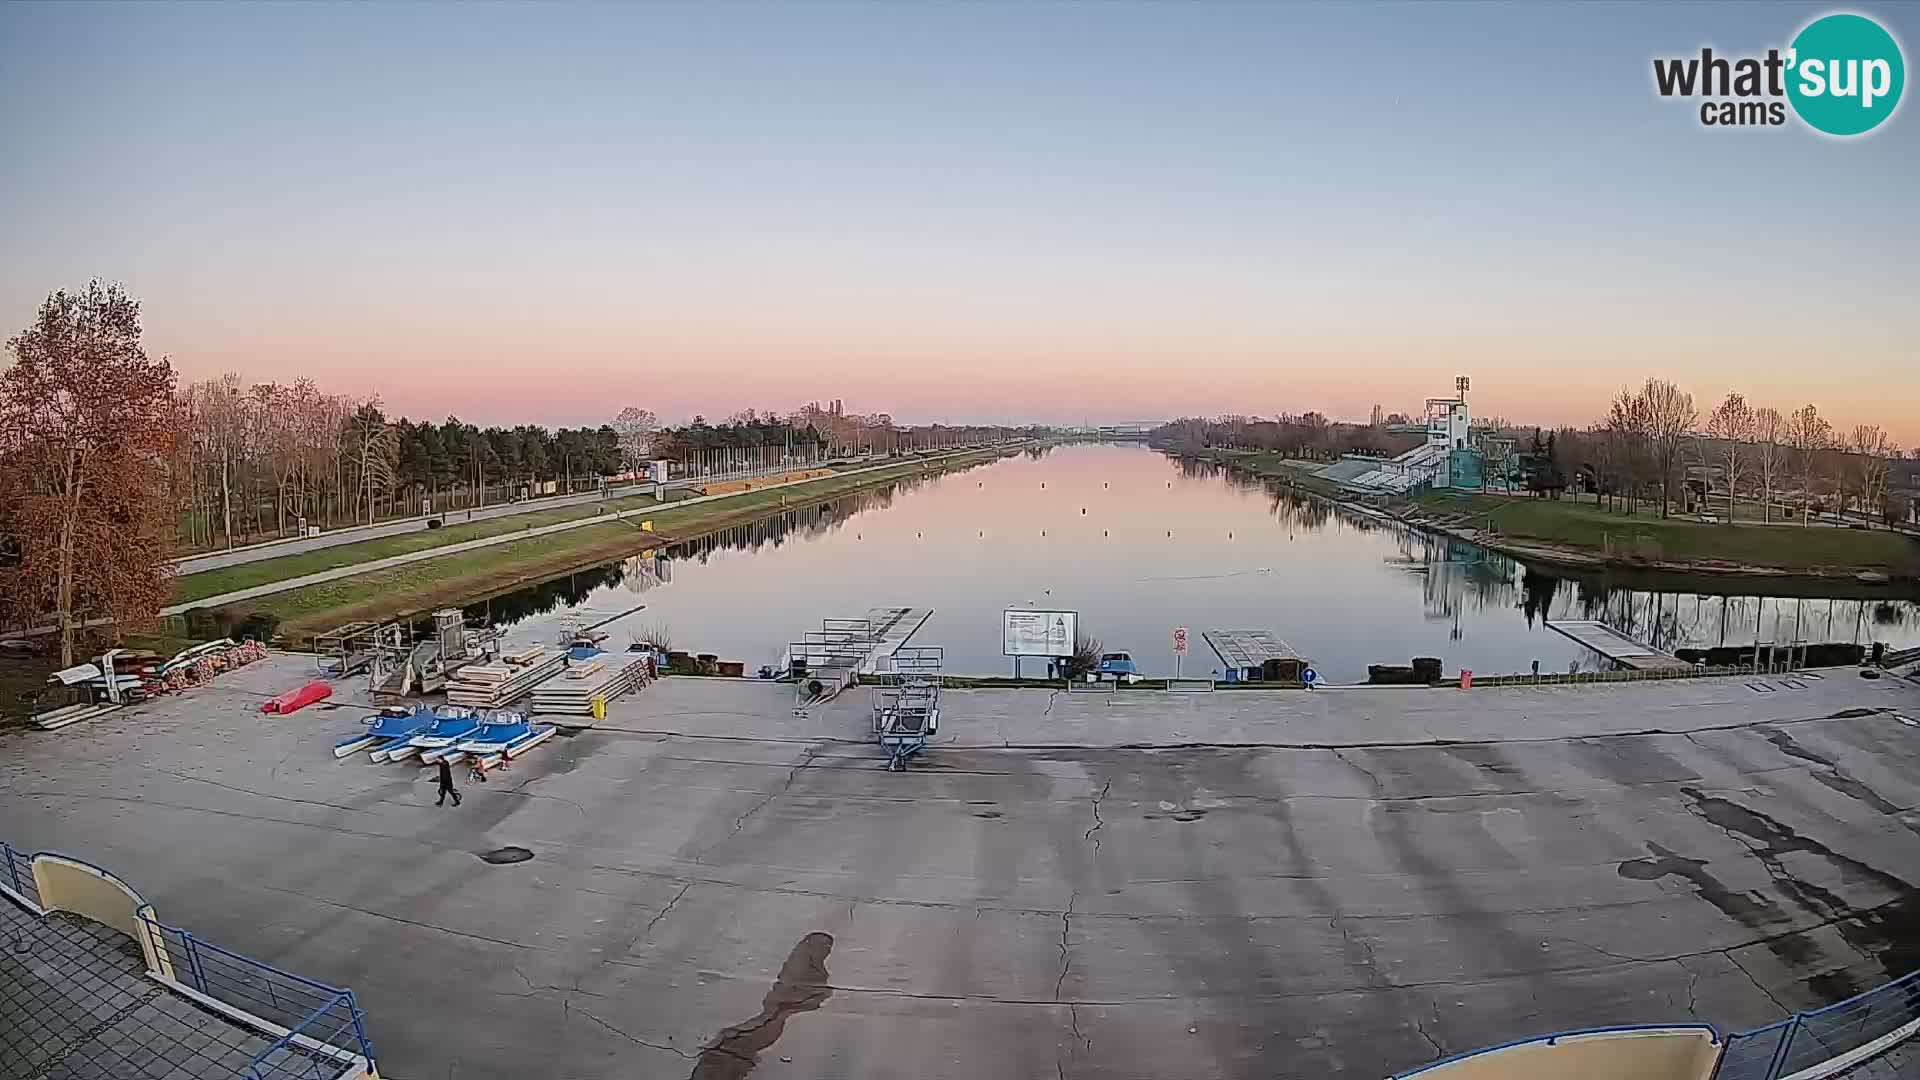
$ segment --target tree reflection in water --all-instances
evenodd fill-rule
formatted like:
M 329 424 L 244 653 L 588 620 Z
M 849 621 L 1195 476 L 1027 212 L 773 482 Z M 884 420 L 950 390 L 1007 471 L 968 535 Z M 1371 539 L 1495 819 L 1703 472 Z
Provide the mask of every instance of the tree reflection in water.
M 1559 575 L 1463 540 L 1363 514 L 1285 484 L 1205 462 L 1186 461 L 1179 471 L 1192 478 L 1220 477 L 1238 489 L 1264 488 L 1270 495 L 1272 515 L 1293 530 L 1318 531 L 1332 524 L 1361 531 L 1389 530 L 1395 534 L 1398 553 L 1387 562 L 1423 579 L 1423 612 L 1426 619 L 1452 623 L 1451 638 L 1459 640 L 1461 612 L 1517 606 L 1530 626 L 1561 620 L 1597 620 L 1635 639 L 1665 650 L 1798 642 L 1866 644 L 1881 640 L 1896 648 L 1920 644 L 1920 604 L 1908 599 L 1733 595 L 1698 592 L 1699 578 L 1686 579 L 1690 587 L 1658 588 L 1659 576 L 1639 575 L 1635 586 L 1611 584 L 1606 577 L 1580 578 Z

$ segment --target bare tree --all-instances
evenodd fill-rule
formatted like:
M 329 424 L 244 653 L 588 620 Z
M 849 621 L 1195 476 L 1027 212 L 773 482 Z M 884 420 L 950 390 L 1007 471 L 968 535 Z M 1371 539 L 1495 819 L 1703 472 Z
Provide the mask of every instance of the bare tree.
M 659 429 L 658 417 L 651 411 L 628 405 L 617 415 L 612 425 L 617 433 L 625 470 L 636 474 L 652 449 L 655 436 Z
M 393 492 L 398 446 L 396 431 L 385 421 L 380 398 L 376 395 L 358 409 L 347 426 L 345 441 L 351 445 L 350 456 L 357 469 L 359 482 L 355 502 L 364 497 L 368 524 L 373 524 L 377 497 Z
M 1650 425 L 1645 397 L 1623 388 L 1613 399 L 1607 424 L 1615 471 L 1628 493 L 1628 514 L 1636 513 L 1648 467 L 1647 443 Z
M 1646 434 L 1661 493 L 1661 517 L 1669 516 L 1671 486 L 1684 441 L 1698 420 L 1698 413 L 1694 406 L 1692 396 L 1666 380 L 1649 377 L 1639 394 L 1646 421 Z
M 1848 441 L 1848 448 L 1854 456 L 1849 463 L 1853 490 L 1862 514 L 1870 518 L 1884 517 L 1887 483 L 1891 467 L 1890 456 L 1897 452 L 1891 441 L 1878 425 L 1863 424 L 1855 426 Z
M 1832 425 L 1818 413 L 1816 406 L 1808 403 L 1788 418 L 1788 442 L 1795 452 L 1797 469 L 1801 482 L 1801 522 L 1804 526 L 1810 523 L 1814 481 L 1820 452 L 1828 448 L 1832 440 Z
M 0 534 L 13 550 L 0 556 L 0 614 L 31 624 L 51 611 L 59 633 L 63 667 L 74 663 L 76 632 L 90 616 L 131 624 L 149 621 L 168 595 L 168 553 L 173 523 L 166 468 L 176 443 L 175 374 L 166 360 L 149 360 L 141 343 L 139 303 L 117 286 L 94 281 L 75 293 L 56 291 L 42 305 L 32 325 L 7 343 L 17 362 L 0 377 Z
M 1720 442 L 1712 459 L 1721 468 L 1727 488 L 1727 518 L 1729 525 L 1734 521 L 1738 486 L 1745 473 L 1751 454 L 1749 443 L 1752 439 L 1755 425 L 1755 413 L 1740 393 L 1730 393 L 1709 415 L 1706 432 Z
M 1766 407 L 1754 412 L 1753 425 L 1754 442 L 1753 451 L 1753 462 L 1761 490 L 1762 523 L 1768 523 L 1775 492 L 1786 469 L 1786 444 L 1789 422 L 1777 409 Z

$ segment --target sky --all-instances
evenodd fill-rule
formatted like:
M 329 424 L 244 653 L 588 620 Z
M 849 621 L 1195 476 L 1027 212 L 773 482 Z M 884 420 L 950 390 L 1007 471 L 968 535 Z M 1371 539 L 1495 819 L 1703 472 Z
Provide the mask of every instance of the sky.
M 392 411 L 489 423 L 598 423 L 634 403 L 672 419 L 832 399 L 908 421 L 1111 422 L 1188 414 L 1410 411 L 1469 374 L 1476 412 L 1541 424 L 1589 423 L 1623 384 L 1667 376 L 1709 405 L 1731 389 L 1786 411 L 1810 400 L 1840 424 L 1881 423 L 1905 446 L 1920 445 L 1920 117 L 1911 101 L 1870 136 L 1836 141 L 1803 127 L 1703 128 L 1695 104 L 1656 97 L 1652 57 L 1764 52 L 1831 7 L 1802 4 L 901 4 L 884 5 L 0 4 L 0 327 L 16 332 L 50 290 L 107 277 L 144 300 L 147 344 L 192 380 L 235 370 L 253 382 L 312 377 L 328 392 L 381 395 Z M 1860 6 L 1892 31 L 1915 62 L 1920 5 Z

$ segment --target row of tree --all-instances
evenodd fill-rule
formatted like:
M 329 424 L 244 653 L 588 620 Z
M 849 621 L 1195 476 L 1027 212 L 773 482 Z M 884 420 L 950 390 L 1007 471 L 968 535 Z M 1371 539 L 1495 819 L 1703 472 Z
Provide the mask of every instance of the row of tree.
M 597 488 L 659 457 L 683 458 L 721 447 L 808 447 L 808 460 L 855 453 L 893 453 L 994 441 L 1039 430 L 996 427 L 899 427 L 888 414 L 851 415 L 840 402 L 811 403 L 785 416 L 748 410 L 714 426 L 701 419 L 665 430 L 651 411 L 629 406 L 606 425 L 552 429 L 535 425 L 482 428 L 453 417 L 437 422 L 390 417 L 380 400 L 325 393 L 311 379 L 253 385 L 232 374 L 182 387 L 168 361 L 148 359 L 141 340 L 140 304 L 117 285 L 94 281 L 81 290 L 51 293 L 28 328 L 7 342 L 14 361 L 0 376 L 0 627 L 57 625 L 63 661 L 72 662 L 77 631 L 94 621 L 126 627 L 150 620 L 169 595 L 170 557 L 182 548 L 209 548 L 289 533 L 301 523 L 333 526 L 477 505 L 534 494 Z
M 1582 429 L 1562 428 L 1542 439 L 1537 428 L 1521 476 L 1535 492 L 1556 493 L 1575 475 L 1609 507 L 1636 512 L 1643 501 L 1656 503 L 1664 517 L 1687 494 L 1698 496 L 1705 505 L 1719 498 L 1729 523 L 1740 518 L 1742 502 L 1752 505 L 1746 516 L 1770 523 L 1787 506 L 1797 507 L 1802 524 L 1824 507 L 1874 518 L 1906 517 L 1906 506 L 1895 504 L 1889 484 L 1899 452 L 1879 425 L 1861 424 L 1842 434 L 1811 403 L 1787 413 L 1768 407 L 1754 408 L 1739 392 L 1730 393 L 1702 419 L 1691 395 L 1666 380 L 1648 379 L 1640 388 L 1622 390 L 1612 401 L 1606 418 Z
M 180 516 L 181 539 L 191 547 L 230 545 L 263 535 L 284 535 L 301 520 L 325 526 L 374 521 L 381 517 L 478 505 L 520 496 L 549 481 L 572 490 L 578 480 L 619 473 L 624 459 L 619 434 L 613 426 L 550 429 L 533 425 L 481 428 L 452 417 L 438 423 L 388 417 L 378 396 L 364 400 L 322 393 L 311 380 L 248 385 L 236 374 L 187 386 L 175 401 L 173 421 L 179 433 L 169 465 Z
M 328 527 L 389 517 L 462 509 L 540 493 L 591 489 L 609 478 L 635 478 L 650 459 L 689 463 L 718 450 L 756 448 L 810 462 L 845 454 L 938 448 L 1004 438 L 1024 430 L 984 427 L 897 428 L 889 415 L 849 416 L 838 401 L 825 408 L 813 403 L 787 415 L 746 409 L 715 426 L 697 415 L 688 425 L 663 428 L 652 411 L 630 406 L 602 426 L 550 429 L 535 425 L 481 428 L 452 416 L 439 423 L 389 417 L 378 397 L 363 400 L 321 392 L 311 380 L 250 385 L 231 374 L 191 385 L 179 395 L 174 419 L 182 434 L 170 463 L 179 505 L 181 539 L 190 547 L 230 546 L 263 536 L 286 535 L 301 522 Z
M 1366 425 L 1333 421 L 1315 410 L 1296 415 L 1282 413 L 1270 419 L 1232 414 L 1215 418 L 1185 417 L 1171 421 L 1152 432 L 1152 442 L 1179 452 L 1190 453 L 1217 446 L 1277 452 L 1293 457 L 1312 459 L 1331 458 L 1347 452 L 1387 456 L 1418 446 L 1424 436 L 1391 432 L 1386 425 L 1407 423 L 1400 413 Z
M 1691 395 L 1666 379 L 1650 378 L 1639 387 L 1621 390 L 1609 403 L 1607 415 L 1586 427 L 1518 428 L 1499 417 L 1474 424 L 1478 443 L 1489 455 L 1483 472 L 1490 484 L 1507 477 L 1542 495 L 1556 495 L 1578 482 L 1609 508 L 1635 514 L 1646 503 L 1666 516 L 1689 493 L 1723 502 L 1728 522 L 1743 514 L 1770 522 L 1786 506 L 1798 507 L 1803 523 L 1809 509 L 1832 507 L 1871 517 L 1905 517 L 1910 509 L 1892 488 L 1900 452 L 1879 425 L 1863 424 L 1841 433 L 1811 403 L 1789 412 L 1750 405 L 1741 393 L 1730 393 L 1703 418 Z M 1235 415 L 1176 419 L 1153 432 L 1155 443 L 1185 453 L 1213 447 L 1265 450 L 1308 459 L 1329 459 L 1345 453 L 1390 456 L 1418 446 L 1425 435 L 1404 430 L 1409 418 L 1375 406 L 1369 424 L 1338 423 L 1317 412 L 1261 418 Z

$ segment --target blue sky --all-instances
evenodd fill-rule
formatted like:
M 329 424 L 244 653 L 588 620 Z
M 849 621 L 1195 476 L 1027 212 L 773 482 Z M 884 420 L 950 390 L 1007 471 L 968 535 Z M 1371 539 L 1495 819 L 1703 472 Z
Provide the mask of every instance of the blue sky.
M 1703 129 L 1694 105 L 1653 95 L 1651 57 L 1783 46 L 1819 5 L 948 4 L 885 5 L 7 5 L 0 8 L 0 321 L 17 328 L 49 289 L 100 274 L 146 298 L 150 344 L 195 378 L 233 369 L 259 380 L 311 375 L 332 391 L 374 393 L 413 413 L 579 423 L 635 400 L 668 414 L 793 405 L 818 394 L 911 418 L 1114 419 L 1184 412 L 1406 409 L 1470 372 L 1482 409 L 1548 422 L 1585 422 L 1621 383 L 1661 373 L 1710 400 L 1733 388 L 1785 409 L 1812 399 L 1844 423 L 1870 419 L 1920 443 L 1915 199 L 1920 127 L 1910 103 L 1875 135 L 1842 143 L 1797 127 Z M 1920 7 L 1862 7 L 1910 45 L 1920 37 Z

